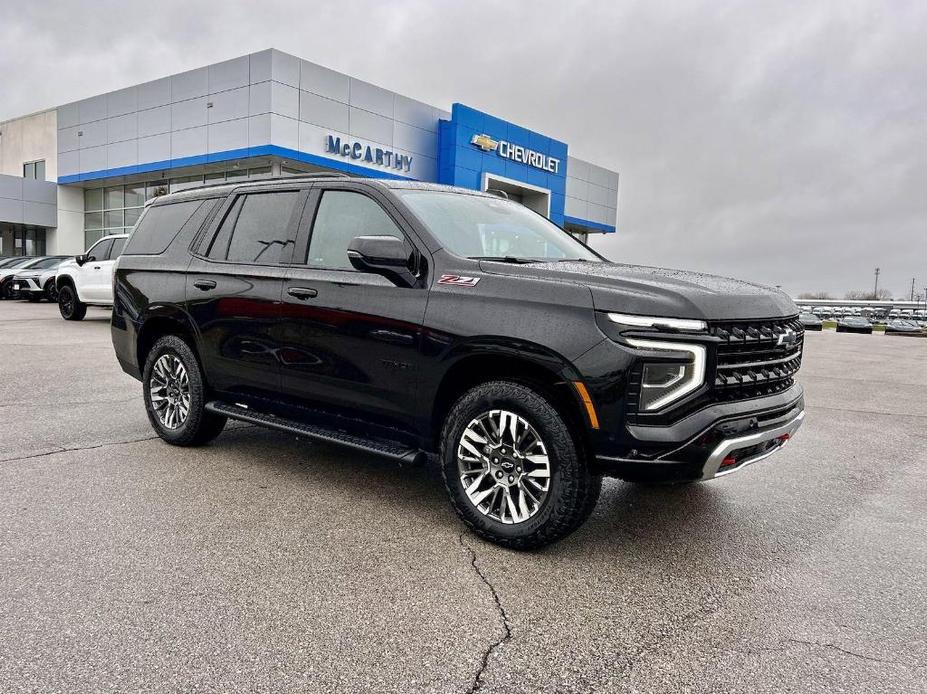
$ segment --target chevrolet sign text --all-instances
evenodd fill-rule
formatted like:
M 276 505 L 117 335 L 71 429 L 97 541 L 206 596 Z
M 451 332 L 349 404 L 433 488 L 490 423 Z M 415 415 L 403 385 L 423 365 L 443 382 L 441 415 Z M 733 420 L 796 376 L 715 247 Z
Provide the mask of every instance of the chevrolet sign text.
M 486 152 L 495 151 L 501 157 L 555 174 L 559 172 L 560 160 L 549 156 L 537 151 L 526 148 L 520 145 L 516 145 L 504 140 L 494 140 L 490 136 L 484 134 L 472 136 L 471 143 Z

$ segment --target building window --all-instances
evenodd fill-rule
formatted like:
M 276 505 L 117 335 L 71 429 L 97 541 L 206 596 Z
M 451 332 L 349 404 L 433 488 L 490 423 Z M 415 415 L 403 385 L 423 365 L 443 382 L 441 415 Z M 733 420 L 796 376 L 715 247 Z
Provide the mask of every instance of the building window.
M 45 181 L 45 160 L 38 160 L 36 161 L 24 163 L 23 168 L 23 177 L 27 179 L 38 180 Z
M 84 220 L 85 248 L 88 248 L 101 237 L 112 234 L 128 233 L 141 214 L 148 192 L 145 183 L 86 189 L 84 190 Z M 157 190 L 149 185 L 151 197 L 157 194 Z M 166 182 L 155 182 L 164 185 Z
M 271 176 L 270 166 L 257 168 L 223 171 L 129 184 L 85 189 L 84 194 L 84 214 L 85 249 L 102 237 L 110 234 L 129 233 L 139 219 L 146 201 L 165 194 L 216 183 L 231 182 L 247 178 L 257 179 Z M 44 161 L 41 167 L 44 173 Z
M 14 231 L 14 255 L 20 256 L 29 255 L 33 255 L 38 256 L 46 254 L 46 231 L 43 229 L 19 229 Z

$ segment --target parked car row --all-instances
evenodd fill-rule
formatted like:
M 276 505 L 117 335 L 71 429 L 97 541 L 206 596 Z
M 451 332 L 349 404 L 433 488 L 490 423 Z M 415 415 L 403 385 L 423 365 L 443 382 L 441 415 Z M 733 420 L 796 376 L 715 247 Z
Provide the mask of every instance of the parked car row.
M 833 320 L 837 321 L 847 317 L 861 317 L 875 323 L 881 323 L 897 319 L 902 320 L 913 321 L 922 327 L 927 327 L 927 309 L 894 308 L 888 309 L 880 307 L 803 306 L 799 305 L 800 311 L 804 314 L 812 314 L 821 319 Z
M 925 323 L 910 319 L 895 318 L 884 323 L 884 332 L 888 334 L 916 334 L 925 332 Z M 875 325 L 866 318 L 861 316 L 848 316 L 837 319 L 836 331 L 869 334 L 873 333 Z M 818 315 L 808 312 L 804 312 L 799 314 L 799 319 L 806 331 L 823 331 L 823 320 Z
M 56 297 L 55 284 L 56 268 L 69 257 L 67 256 L 28 256 L 3 259 L 0 263 L 0 299 L 26 298 L 32 301 L 39 301 L 45 298 L 53 301 Z
M 77 256 L 24 256 L 0 259 L 0 299 L 26 299 L 33 302 L 45 300 L 58 303 L 62 317 L 68 320 L 80 320 L 85 316 L 88 305 L 111 306 L 113 302 L 112 280 L 115 261 L 122 252 L 127 234 L 103 237 L 85 253 Z

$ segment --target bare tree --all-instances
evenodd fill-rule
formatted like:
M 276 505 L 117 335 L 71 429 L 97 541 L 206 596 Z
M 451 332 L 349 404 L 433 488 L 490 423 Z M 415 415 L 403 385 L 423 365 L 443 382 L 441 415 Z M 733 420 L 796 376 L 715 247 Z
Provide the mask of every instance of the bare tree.
M 829 293 L 821 291 L 813 291 L 811 292 L 803 292 L 798 295 L 798 299 L 812 300 L 819 299 L 824 300 L 828 300 L 833 298 Z
M 879 288 L 875 293 L 870 290 L 852 290 L 847 292 L 844 298 L 848 300 L 877 300 L 882 301 L 887 300 L 891 300 L 892 296 L 891 292 L 883 288 Z

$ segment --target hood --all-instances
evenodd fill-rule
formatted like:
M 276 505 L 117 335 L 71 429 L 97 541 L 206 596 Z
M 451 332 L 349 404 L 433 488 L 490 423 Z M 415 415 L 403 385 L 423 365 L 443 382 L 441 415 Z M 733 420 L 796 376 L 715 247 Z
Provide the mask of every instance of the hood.
M 11 276 L 20 274 L 26 272 L 30 271 L 22 268 L 2 268 L 0 271 L 0 279 L 4 279 Z
M 578 283 L 590 287 L 595 309 L 633 314 L 711 320 L 733 320 L 774 318 L 798 314 L 798 308 L 787 295 L 776 289 L 744 281 L 701 273 L 653 267 L 619 264 L 608 262 L 564 262 L 534 263 L 521 265 L 487 261 L 481 261 L 482 270 L 488 273 Z

